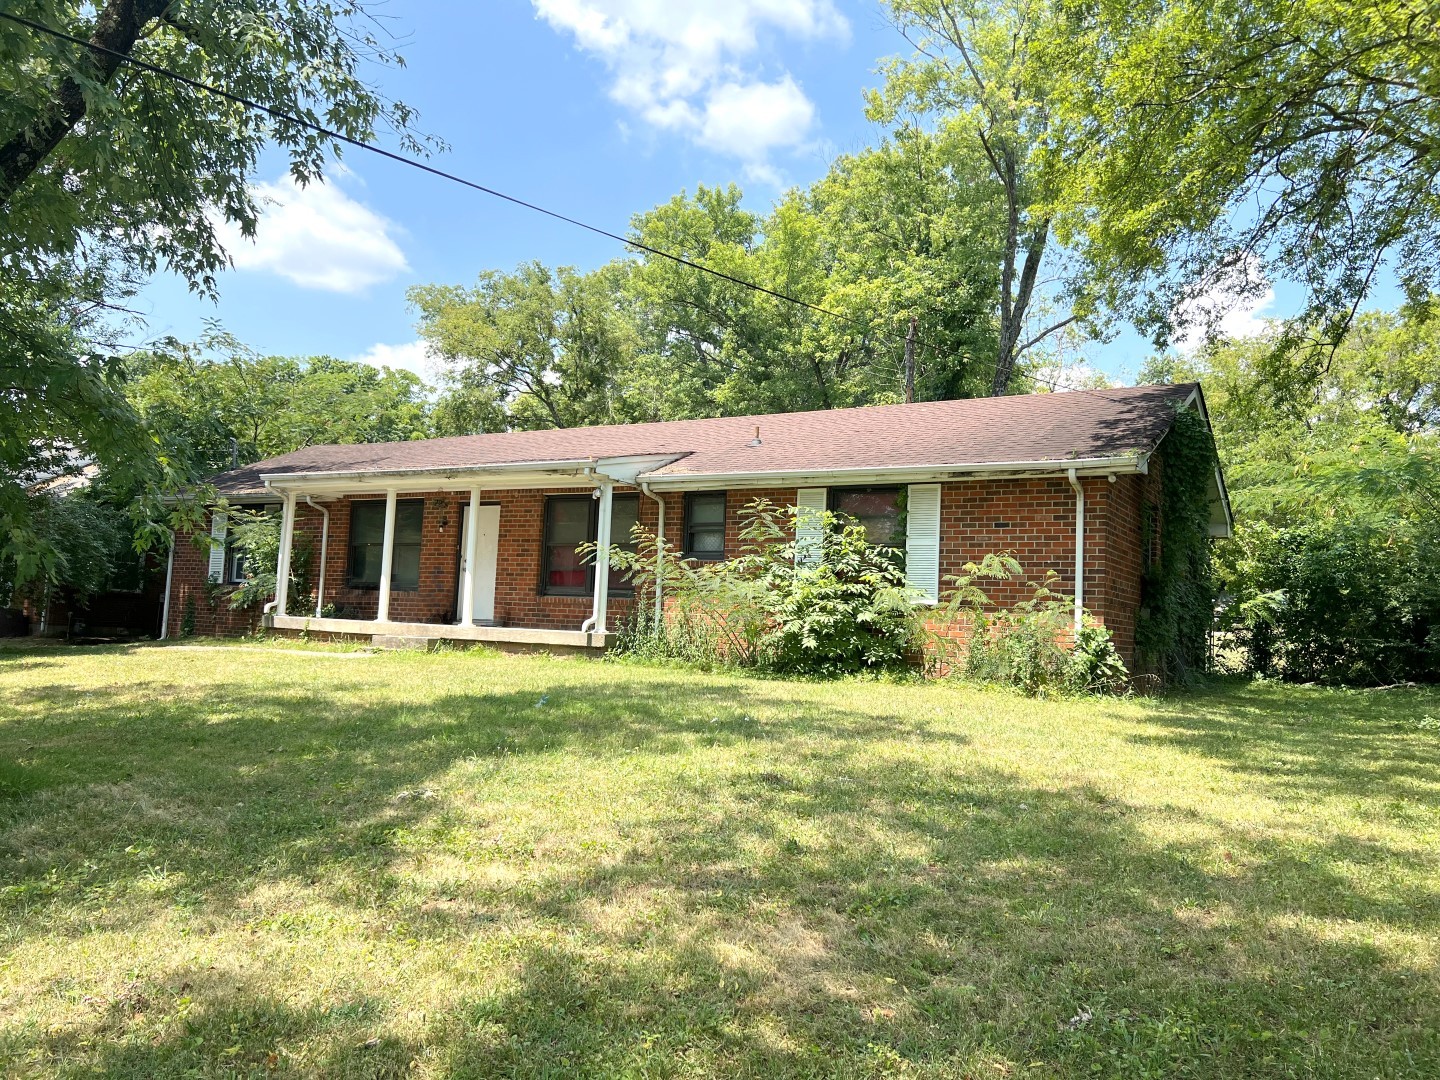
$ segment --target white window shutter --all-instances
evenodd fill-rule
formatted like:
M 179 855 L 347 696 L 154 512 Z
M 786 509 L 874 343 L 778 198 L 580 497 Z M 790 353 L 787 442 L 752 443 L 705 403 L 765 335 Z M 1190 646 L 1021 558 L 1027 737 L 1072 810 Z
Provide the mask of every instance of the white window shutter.
M 797 491 L 796 505 L 798 510 L 796 521 L 796 558 L 799 565 L 814 565 L 820 560 L 823 528 L 822 515 L 827 508 L 828 488 L 802 488 Z
M 909 585 L 923 594 L 927 603 L 939 603 L 940 524 L 941 484 L 917 484 L 909 485 L 906 508 L 906 574 Z
M 212 541 L 209 552 L 208 576 L 210 581 L 219 583 L 223 581 L 225 567 L 227 524 L 227 514 L 217 509 L 212 511 L 210 533 Z

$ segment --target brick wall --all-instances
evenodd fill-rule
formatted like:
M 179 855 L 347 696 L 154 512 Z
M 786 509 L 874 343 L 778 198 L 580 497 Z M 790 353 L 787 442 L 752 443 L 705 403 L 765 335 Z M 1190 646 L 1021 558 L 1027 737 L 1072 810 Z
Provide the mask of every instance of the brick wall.
M 984 583 L 995 603 L 1008 605 L 1031 596 L 1029 581 L 1041 581 L 1048 569 L 1057 572 L 1056 591 L 1074 592 L 1074 490 L 1061 478 L 965 481 L 943 484 L 941 504 L 941 580 L 962 573 L 964 564 L 992 552 L 1012 551 L 1026 572 L 1021 581 Z M 1135 617 L 1140 601 L 1143 506 L 1158 501 L 1158 470 L 1147 476 L 1094 477 L 1082 479 L 1087 499 L 1085 601 L 1096 618 L 1110 628 L 1127 663 L 1133 662 Z M 591 596 L 546 596 L 541 590 L 543 503 L 548 494 L 588 494 L 588 487 L 481 492 L 481 501 L 501 506 L 495 611 L 497 625 L 551 629 L 577 629 L 591 612 Z M 448 623 L 455 620 L 462 507 L 469 493 L 432 492 L 404 497 L 425 499 L 419 588 L 391 591 L 391 619 L 397 621 Z M 239 634 L 253 629 L 259 612 L 231 612 L 223 599 L 211 608 L 205 596 L 206 554 L 184 539 L 177 546 L 170 621 L 171 635 L 177 634 L 187 598 L 196 598 L 196 632 L 202 634 Z M 325 602 L 335 604 L 344 618 L 374 619 L 378 591 L 346 586 L 350 503 L 383 495 L 346 497 L 329 503 L 330 531 L 325 573 Z M 761 496 L 782 507 L 795 502 L 795 489 L 730 490 L 727 495 L 726 552 L 738 551 L 742 507 Z M 683 495 L 665 493 L 667 537 L 673 545 L 683 542 Z M 318 576 L 320 515 L 303 504 L 297 510 L 296 533 L 309 535 L 315 551 L 313 570 Z M 629 597 L 611 595 L 610 626 L 618 626 L 630 607 Z M 656 503 L 642 496 L 638 504 L 643 527 L 656 529 Z

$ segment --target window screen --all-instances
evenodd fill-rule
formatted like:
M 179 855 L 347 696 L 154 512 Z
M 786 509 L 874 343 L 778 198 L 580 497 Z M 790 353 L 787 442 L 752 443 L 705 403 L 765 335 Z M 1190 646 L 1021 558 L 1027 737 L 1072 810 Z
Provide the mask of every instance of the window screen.
M 684 553 L 686 557 L 705 560 L 718 560 L 724 557 L 726 493 L 688 493 L 685 500 Z

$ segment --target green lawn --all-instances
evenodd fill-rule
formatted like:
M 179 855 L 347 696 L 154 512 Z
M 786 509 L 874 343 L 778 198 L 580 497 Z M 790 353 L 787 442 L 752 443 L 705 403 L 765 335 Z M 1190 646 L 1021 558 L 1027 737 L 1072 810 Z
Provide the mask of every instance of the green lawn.
M 650 667 L 476 653 L 384 654 L 162 647 L 0 650 L 0 1072 L 5 1075 L 236 1076 L 873 1076 L 1432 1077 L 1440 1064 L 1440 694 L 1416 691 L 1355 693 L 1241 684 L 1165 700 L 1041 703 L 953 686 L 763 681 Z

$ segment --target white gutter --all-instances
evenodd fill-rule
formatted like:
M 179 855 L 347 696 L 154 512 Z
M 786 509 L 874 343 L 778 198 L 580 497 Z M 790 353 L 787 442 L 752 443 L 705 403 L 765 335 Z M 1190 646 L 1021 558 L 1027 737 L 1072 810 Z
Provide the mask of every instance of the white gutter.
M 317 619 L 322 617 L 326 562 L 328 547 L 328 538 L 329 516 L 328 509 L 316 503 L 310 495 L 305 495 L 304 499 L 309 506 L 319 511 L 322 516 L 322 528 L 321 549 L 317 585 L 317 591 L 315 613 Z
M 661 491 L 736 485 L 748 482 L 761 486 L 815 483 L 829 487 L 839 481 L 849 484 L 871 482 L 907 483 L 1015 475 L 1056 474 L 1098 475 L 1147 473 L 1149 454 L 1136 453 L 1122 456 L 1061 460 L 942 464 L 889 468 L 859 467 L 801 471 L 795 470 L 749 471 L 725 473 L 657 473 L 644 476 L 645 482 Z
M 166 578 L 162 611 L 162 625 L 158 640 L 164 640 L 168 638 L 168 622 L 171 605 L 171 596 L 173 576 L 173 564 L 176 539 L 174 530 L 171 530 L 169 551 L 167 559 Z
M 390 481 L 412 477 L 433 477 L 441 479 L 456 479 L 480 475 L 511 472 L 573 472 L 592 469 L 597 462 L 594 458 L 518 462 L 472 466 L 419 467 L 403 469 L 369 470 L 332 470 L 308 472 L 267 473 L 259 475 L 268 490 L 278 484 L 324 481 L 362 481 L 369 480 Z
M 666 504 L 663 499 L 652 492 L 647 482 L 640 482 L 639 489 L 645 496 L 656 502 L 658 509 L 657 540 L 656 549 L 655 609 L 655 627 L 658 632 L 663 614 L 663 604 L 662 593 L 664 568 Z
M 1084 598 L 1084 550 L 1085 498 L 1083 487 L 1077 478 L 1077 468 L 1070 468 L 1067 472 L 1067 480 L 1076 493 L 1075 534 L 1074 630 L 1077 636 L 1083 626 Z

